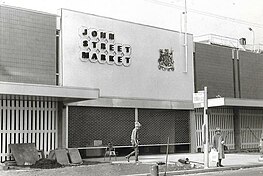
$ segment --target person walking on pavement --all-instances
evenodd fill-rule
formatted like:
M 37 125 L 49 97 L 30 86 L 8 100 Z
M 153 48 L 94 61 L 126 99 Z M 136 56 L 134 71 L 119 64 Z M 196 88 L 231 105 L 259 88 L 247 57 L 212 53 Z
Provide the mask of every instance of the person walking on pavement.
M 262 131 L 261 136 L 259 144 L 259 150 L 262 157 L 263 155 L 263 133 Z
M 138 130 L 140 129 L 141 125 L 139 122 L 135 122 L 135 127 L 132 131 L 131 138 L 131 142 L 133 149 L 133 151 L 129 154 L 126 156 L 126 158 L 128 161 L 129 162 L 130 157 L 135 154 L 135 162 L 138 163 L 139 147 L 139 134 Z
M 260 151 L 259 161 L 263 161 L 263 131 L 261 134 L 259 145 L 259 153 Z
M 217 127 L 215 132 L 217 133 L 213 136 L 212 140 L 212 144 L 213 144 L 212 148 L 216 149 L 216 150 L 218 153 L 218 158 L 217 167 L 223 167 L 222 162 L 221 164 L 222 160 L 223 159 L 225 158 L 224 149 L 224 140 L 222 135 L 221 134 L 221 129 L 218 127 Z

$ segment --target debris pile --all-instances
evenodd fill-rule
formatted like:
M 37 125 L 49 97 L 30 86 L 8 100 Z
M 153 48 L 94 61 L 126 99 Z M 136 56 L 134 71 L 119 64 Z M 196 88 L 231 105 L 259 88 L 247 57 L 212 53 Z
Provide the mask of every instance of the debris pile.
M 32 167 L 30 168 L 36 168 L 47 169 L 58 168 L 63 166 L 56 161 L 57 160 L 51 159 L 43 158 L 39 160 L 34 164 L 30 166 Z

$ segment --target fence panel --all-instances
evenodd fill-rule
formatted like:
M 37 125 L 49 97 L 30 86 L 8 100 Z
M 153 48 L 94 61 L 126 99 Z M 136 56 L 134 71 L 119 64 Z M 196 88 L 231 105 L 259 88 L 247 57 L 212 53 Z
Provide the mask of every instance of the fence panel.
M 215 133 L 215 131 L 216 127 L 220 127 L 222 132 L 222 134 L 225 138 L 225 142 L 229 149 L 234 149 L 234 120 L 233 109 L 229 108 L 210 108 L 209 111 L 208 119 L 209 135 L 209 140 L 211 143 L 212 139 L 212 138 Z M 196 139 L 196 151 L 202 151 L 203 147 L 202 140 L 202 134 L 203 114 L 203 109 L 199 108 L 201 109 L 195 109 L 195 116 L 196 130 L 195 128 L 197 138 Z
M 29 97 L 2 96 L 0 100 L 0 161 L 2 162 L 11 158 L 8 144 L 27 143 L 35 143 L 37 150 L 43 150 L 46 156 L 49 152 L 49 151 L 57 147 L 57 114 L 58 112 L 57 107 L 57 102 L 50 99 L 49 98 Z
M 261 109 L 247 109 L 243 108 L 245 109 L 240 109 L 239 114 L 240 112 L 241 122 L 241 134 L 240 132 L 241 138 L 241 149 L 251 149 L 258 148 L 259 142 L 259 140 L 261 136 L 263 124 L 263 110 Z

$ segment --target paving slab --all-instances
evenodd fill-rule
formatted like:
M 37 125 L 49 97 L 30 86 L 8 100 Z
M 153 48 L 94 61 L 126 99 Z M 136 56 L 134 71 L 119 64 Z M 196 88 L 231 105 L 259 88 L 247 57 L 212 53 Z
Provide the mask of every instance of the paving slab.
M 76 148 L 70 148 L 72 149 L 68 149 L 69 157 L 72 164 L 81 164 L 83 162 L 78 149 Z
M 19 144 L 9 144 L 10 149 L 13 156 L 14 157 L 17 164 L 18 165 L 20 166 L 25 165 L 30 165 L 35 164 L 35 162 L 39 160 L 38 152 L 36 148 L 34 143 L 23 143 Z

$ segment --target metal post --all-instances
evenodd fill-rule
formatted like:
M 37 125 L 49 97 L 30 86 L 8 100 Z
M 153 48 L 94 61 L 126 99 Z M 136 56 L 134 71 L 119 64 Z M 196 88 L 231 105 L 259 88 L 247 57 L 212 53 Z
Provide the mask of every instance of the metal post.
M 204 168 L 209 168 L 209 158 L 208 151 L 209 147 L 208 134 L 208 113 L 207 115 L 208 110 L 208 106 L 207 91 L 207 87 L 204 87 L 204 138 L 205 136 L 204 143 Z
M 185 73 L 189 72 L 188 71 L 188 43 L 187 39 L 188 41 L 187 36 L 187 12 L 188 14 L 187 9 L 187 0 L 185 0 L 185 13 L 184 11 L 185 15 L 185 20 L 184 18 L 185 22 L 184 20 L 185 26 L 184 26 L 185 28 L 184 35 L 184 39 L 185 55 Z
M 164 176 L 166 176 L 167 169 L 168 163 L 167 164 L 168 160 L 169 148 L 169 138 L 168 136 L 167 147 L 166 156 L 166 160 L 165 165 L 166 163 L 165 167 L 165 171 Z
M 252 35 L 253 39 L 253 52 L 255 52 L 255 33 L 253 29 L 251 28 L 248 29 L 252 32 L 253 37 Z
M 150 169 L 150 176 L 159 176 L 159 172 L 158 165 L 152 165 Z
M 253 34 L 252 38 L 253 36 L 253 52 L 255 52 L 255 34 L 254 30 L 250 30 L 252 31 L 252 36 Z

